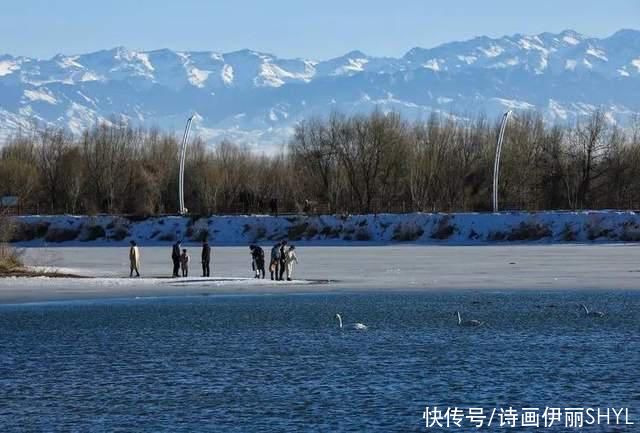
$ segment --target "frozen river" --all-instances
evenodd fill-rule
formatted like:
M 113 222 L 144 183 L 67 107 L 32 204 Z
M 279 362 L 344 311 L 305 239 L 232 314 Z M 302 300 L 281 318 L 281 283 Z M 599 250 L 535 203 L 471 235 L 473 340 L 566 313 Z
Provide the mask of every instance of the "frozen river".
M 640 246 L 628 244 L 610 245 L 433 246 L 299 247 L 298 252 L 300 262 L 294 276 L 297 280 L 290 283 L 251 280 L 249 248 L 233 247 L 214 248 L 212 278 L 208 280 L 199 278 L 199 246 L 189 247 L 192 258 L 192 278 L 172 280 L 167 278 L 171 273 L 170 247 L 141 247 L 143 279 L 128 279 L 128 247 L 82 247 L 32 248 L 24 250 L 27 265 L 60 269 L 67 272 L 95 278 L 87 279 L 0 279 L 0 302 L 22 302 L 103 297 L 124 297 L 174 295 L 194 295 L 218 293 L 297 293 L 371 290 L 376 291 L 418 291 L 448 289 L 640 289 Z

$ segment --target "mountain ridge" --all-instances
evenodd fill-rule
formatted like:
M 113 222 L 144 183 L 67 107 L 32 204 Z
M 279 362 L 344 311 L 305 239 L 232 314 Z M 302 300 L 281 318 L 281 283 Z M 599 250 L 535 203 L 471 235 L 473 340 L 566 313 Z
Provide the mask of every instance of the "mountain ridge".
M 58 54 L 47 60 L 0 53 L 0 135 L 11 134 L 33 122 L 64 127 L 76 133 L 98 121 L 108 121 L 113 116 L 121 116 L 133 123 L 179 131 L 192 111 L 197 114 L 196 131 L 212 143 L 225 138 L 261 147 L 282 143 L 290 136 L 296 123 L 311 116 L 323 116 L 330 112 L 363 113 L 377 108 L 383 111 L 397 111 L 411 119 L 423 118 L 434 112 L 451 114 L 482 112 L 494 116 L 507 109 L 538 109 L 550 122 L 572 122 L 598 108 L 604 109 L 611 121 L 623 124 L 640 112 L 640 104 L 630 96 L 640 91 L 640 30 L 621 29 L 607 38 L 592 38 L 571 30 L 533 35 L 517 34 L 495 38 L 480 36 L 464 41 L 449 42 L 432 48 L 413 47 L 401 57 L 376 57 L 357 50 L 326 60 L 306 58 L 281 58 L 274 54 L 245 49 L 224 53 L 212 51 L 182 51 L 163 48 L 146 51 L 132 50 L 122 46 L 76 55 Z

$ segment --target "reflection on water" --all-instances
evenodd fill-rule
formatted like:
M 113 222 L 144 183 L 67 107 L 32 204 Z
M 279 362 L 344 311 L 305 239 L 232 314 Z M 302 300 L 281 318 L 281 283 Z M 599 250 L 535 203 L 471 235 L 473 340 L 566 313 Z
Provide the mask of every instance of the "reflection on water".
M 455 293 L 204 297 L 0 307 L 0 424 L 2 431 L 258 432 L 263 431 L 427 431 L 421 419 L 425 406 L 485 407 L 627 407 L 640 424 L 640 292 L 459 292 Z M 488 322 L 481 328 L 460 328 L 454 311 L 460 310 L 466 318 Z M 339 330 L 335 315 L 339 311 L 346 323 L 363 322 L 368 331 Z M 579 307 L 581 302 L 607 313 L 603 319 L 586 318 Z M 626 431 L 600 425 L 585 431 Z

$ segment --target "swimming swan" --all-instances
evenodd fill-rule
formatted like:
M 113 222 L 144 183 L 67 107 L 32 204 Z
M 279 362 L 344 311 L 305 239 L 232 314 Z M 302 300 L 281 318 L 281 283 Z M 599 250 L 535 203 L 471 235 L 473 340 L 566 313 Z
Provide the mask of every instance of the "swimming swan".
M 367 326 L 361 323 L 355 323 L 347 326 L 351 328 L 352 328 L 356 330 L 368 330 Z M 339 323 L 339 328 L 343 330 L 343 325 L 342 318 L 340 314 L 336 314 L 335 318 L 336 317 Z
M 476 327 L 481 326 L 485 323 L 484 322 L 476 320 L 462 320 L 461 316 L 459 311 L 455 311 L 458 319 L 458 326 L 471 327 Z
M 605 313 L 598 311 L 589 311 L 589 310 L 585 304 L 581 304 L 581 306 L 584 310 L 587 317 L 601 318 L 605 316 Z

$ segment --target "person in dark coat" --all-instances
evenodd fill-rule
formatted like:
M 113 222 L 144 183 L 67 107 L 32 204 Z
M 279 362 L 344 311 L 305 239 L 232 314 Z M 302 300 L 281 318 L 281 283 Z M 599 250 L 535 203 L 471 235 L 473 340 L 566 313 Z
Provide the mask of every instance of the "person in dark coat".
M 202 265 L 203 277 L 210 277 L 210 267 L 211 251 L 211 247 L 206 239 L 203 243 L 202 248 L 201 259 Z
M 181 246 L 179 241 L 177 241 L 173 246 L 172 250 L 172 254 L 171 256 L 173 263 L 173 277 L 179 277 L 180 268 L 181 260 L 180 262 L 181 252 Z
M 279 258 L 279 280 L 283 280 L 284 278 L 284 274 L 286 270 L 286 259 L 288 251 L 287 240 L 280 241 L 281 242 Z
M 280 251 L 281 243 L 280 242 L 272 247 L 271 252 L 270 268 L 271 280 L 279 280 L 279 271 L 280 255 Z
M 260 278 L 264 279 L 266 275 L 265 269 L 265 265 L 264 250 L 257 245 L 251 245 L 250 248 L 252 259 L 252 266 L 255 273 L 255 278 Z

